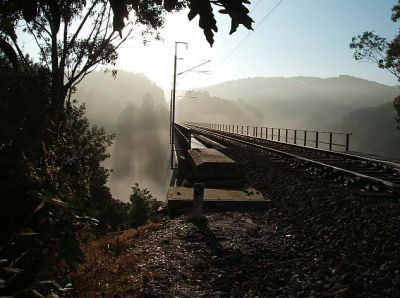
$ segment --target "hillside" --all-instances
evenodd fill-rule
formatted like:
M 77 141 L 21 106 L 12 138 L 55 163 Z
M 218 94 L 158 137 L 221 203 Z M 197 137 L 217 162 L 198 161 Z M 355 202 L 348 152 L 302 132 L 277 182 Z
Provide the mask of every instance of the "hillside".
M 262 113 L 250 104 L 243 101 L 233 101 L 218 97 L 212 96 L 207 92 L 203 91 L 188 92 L 184 99 L 177 101 L 176 108 L 176 113 L 177 121 L 184 122 L 228 123 L 247 124 L 256 124 L 262 121 L 263 117 Z
M 137 181 L 141 187 L 150 189 L 157 198 L 164 199 L 168 182 L 169 162 L 168 164 L 169 152 L 168 134 L 169 130 L 169 113 L 162 89 L 143 75 L 122 71 L 114 78 L 110 75 L 100 71 L 91 73 L 79 86 L 75 97 L 80 102 L 86 104 L 88 118 L 93 123 L 104 127 L 108 133 L 116 133 L 114 143 L 109 152 L 111 156 L 104 164 L 107 168 L 113 169 L 109 183 L 113 196 L 123 201 L 127 201 L 131 192 L 131 186 Z
M 76 93 L 74 97 L 80 102 L 84 102 L 87 107 L 87 115 L 92 122 L 103 126 L 112 132 L 116 132 L 119 114 L 132 103 L 136 107 L 140 105 L 144 96 L 150 94 L 157 109 L 166 110 L 167 106 L 162 89 L 144 75 L 131 72 L 119 71 L 115 78 L 109 73 L 105 73 L 101 71 L 96 71 L 87 76 L 79 85 Z
M 391 101 L 376 107 L 365 108 L 356 110 L 348 114 L 339 125 L 339 128 L 346 131 L 351 131 L 353 134 L 351 148 L 355 151 L 361 151 L 393 157 L 400 157 L 400 130 L 396 128 L 396 122 L 395 120 L 396 112 Z
M 264 113 L 264 122 L 269 125 L 288 127 L 319 129 L 328 128 L 350 112 L 362 108 L 377 106 L 392 100 L 399 94 L 398 88 L 349 76 L 343 76 L 328 78 L 301 77 L 281 78 L 253 78 L 230 81 L 205 88 L 211 95 L 233 100 L 239 99 L 256 107 Z

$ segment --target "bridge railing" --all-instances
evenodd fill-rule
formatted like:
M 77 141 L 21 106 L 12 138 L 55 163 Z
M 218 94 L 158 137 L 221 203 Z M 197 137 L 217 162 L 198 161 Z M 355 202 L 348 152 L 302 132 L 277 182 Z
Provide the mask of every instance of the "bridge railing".
M 191 150 L 191 137 L 192 133 L 190 128 L 180 124 L 174 123 L 171 127 L 172 132 L 170 141 L 171 145 L 170 168 L 176 170 L 178 161 L 178 155 L 186 155 L 187 150 Z
M 312 147 L 332 151 L 349 151 L 350 147 L 350 139 L 351 133 L 312 130 L 296 129 L 259 126 L 228 124 L 206 123 L 187 123 L 207 128 L 243 135 L 255 137 L 263 139 L 291 144 L 308 147 Z
M 176 146 L 177 148 L 179 143 L 179 148 L 177 149 L 184 150 L 190 150 L 191 148 L 191 129 L 179 124 L 175 123 L 174 126 L 174 130 L 175 138 L 177 146 Z

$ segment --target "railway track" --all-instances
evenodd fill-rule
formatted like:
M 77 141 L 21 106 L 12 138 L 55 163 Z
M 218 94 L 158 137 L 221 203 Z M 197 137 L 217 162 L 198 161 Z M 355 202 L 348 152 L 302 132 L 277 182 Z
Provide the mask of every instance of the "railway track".
M 254 137 L 231 132 L 227 132 L 191 124 L 186 126 L 191 128 L 193 134 L 203 135 L 210 138 L 228 143 L 263 151 L 264 152 L 277 157 L 293 161 L 298 164 L 309 167 L 312 172 L 319 174 L 325 177 L 335 178 L 341 180 L 346 184 L 351 184 L 359 187 L 365 191 L 372 191 L 378 193 L 389 193 L 397 196 L 400 195 L 400 165 L 395 163 L 351 154 L 347 153 L 330 151 L 263 139 L 259 137 Z

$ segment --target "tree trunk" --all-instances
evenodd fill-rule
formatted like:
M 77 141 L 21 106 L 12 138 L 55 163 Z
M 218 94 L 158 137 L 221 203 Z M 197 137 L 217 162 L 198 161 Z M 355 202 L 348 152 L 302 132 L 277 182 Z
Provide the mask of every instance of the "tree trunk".
M 59 57 L 57 41 L 57 33 L 55 30 L 53 25 L 51 25 L 52 36 L 51 57 L 51 63 L 52 67 L 51 72 L 51 95 L 53 119 L 58 123 L 63 120 L 64 107 L 65 99 L 67 95 L 67 91 L 64 85 L 64 66 L 59 64 Z

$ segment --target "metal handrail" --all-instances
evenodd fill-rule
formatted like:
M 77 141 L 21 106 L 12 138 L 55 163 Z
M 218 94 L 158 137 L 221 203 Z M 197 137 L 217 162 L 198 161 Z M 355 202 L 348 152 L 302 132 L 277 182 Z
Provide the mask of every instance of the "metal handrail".
M 187 149 L 190 150 L 191 148 L 191 130 L 190 128 L 186 128 L 180 125 L 175 123 L 174 126 L 174 127 L 179 134 L 183 137 L 187 144 Z M 186 130 L 186 134 L 182 131 L 185 130 Z
M 259 137 L 263 139 L 308 147 L 312 144 L 316 148 L 320 148 L 320 145 L 327 145 L 329 151 L 333 151 L 333 147 L 343 148 L 347 153 L 350 149 L 350 139 L 351 133 L 342 132 L 322 131 L 301 129 L 283 128 L 260 126 L 214 123 L 188 123 L 209 128 L 248 136 Z M 338 136 L 342 137 L 345 136 L 345 140 L 342 142 L 338 141 Z M 288 136 L 291 131 L 293 136 Z

